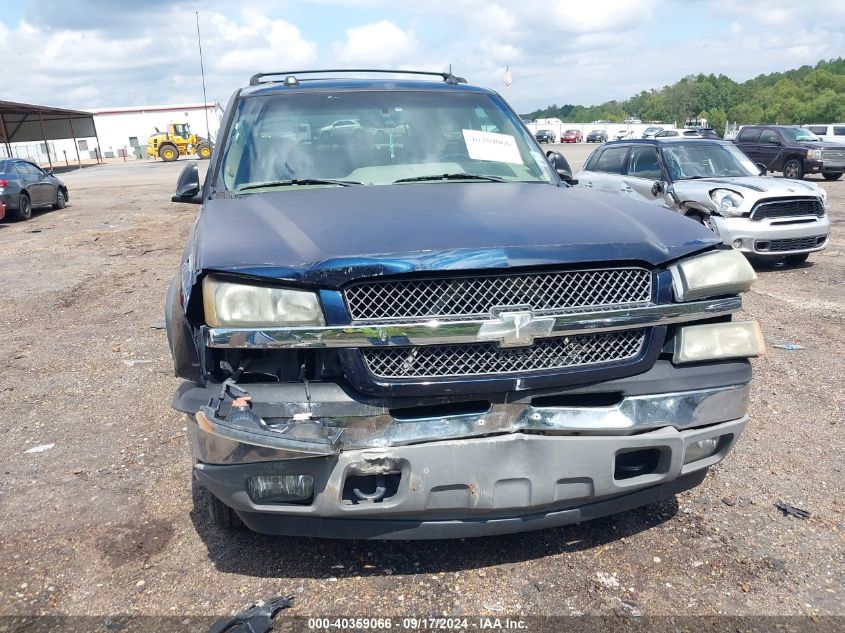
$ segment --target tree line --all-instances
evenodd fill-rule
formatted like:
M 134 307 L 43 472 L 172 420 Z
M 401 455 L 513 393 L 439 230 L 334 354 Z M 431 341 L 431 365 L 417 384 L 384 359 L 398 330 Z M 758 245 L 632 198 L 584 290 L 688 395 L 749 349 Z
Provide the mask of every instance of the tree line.
M 845 121 L 845 58 L 837 58 L 791 70 L 761 75 L 739 84 L 725 75 L 704 74 L 690 75 L 671 85 L 642 92 L 624 101 L 610 101 L 596 106 L 566 105 L 559 107 L 555 104 L 522 116 L 526 119 L 558 118 L 566 122 L 586 123 L 598 120 L 621 122 L 630 116 L 646 121 L 677 122 L 681 125 L 687 117 L 705 117 L 713 128 L 722 133 L 727 121 L 743 124 L 801 124 Z

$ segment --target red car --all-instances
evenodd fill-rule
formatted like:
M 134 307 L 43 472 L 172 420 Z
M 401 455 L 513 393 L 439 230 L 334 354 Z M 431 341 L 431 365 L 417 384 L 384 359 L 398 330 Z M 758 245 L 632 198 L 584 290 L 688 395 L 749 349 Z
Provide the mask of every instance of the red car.
M 561 135 L 560 142 L 563 143 L 579 143 L 583 141 L 583 136 L 581 130 L 567 130 Z
M 5 205 L 1 200 L 0 202 L 0 221 L 2 221 L 5 216 Z

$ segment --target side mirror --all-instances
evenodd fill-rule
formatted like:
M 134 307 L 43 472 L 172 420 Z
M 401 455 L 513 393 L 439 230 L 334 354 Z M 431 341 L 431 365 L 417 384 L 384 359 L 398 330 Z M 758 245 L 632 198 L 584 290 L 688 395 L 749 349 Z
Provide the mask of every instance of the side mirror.
M 575 185 L 578 181 L 573 178 L 570 166 L 565 158 L 561 153 L 553 151 L 549 151 L 545 154 L 549 162 L 561 179 L 571 185 Z
M 767 168 L 764 164 L 760 163 L 755 163 L 759 170 L 759 175 L 763 176 L 767 174 Z
M 201 204 L 200 189 L 197 162 L 190 162 L 182 170 L 177 180 L 176 193 L 171 199 L 172 202 Z
M 651 188 L 651 192 L 654 197 L 656 197 L 665 191 L 665 187 L 663 181 L 655 181 Z
M 54 173 L 52 169 L 48 169 L 44 172 L 49 176 L 53 176 L 54 174 Z

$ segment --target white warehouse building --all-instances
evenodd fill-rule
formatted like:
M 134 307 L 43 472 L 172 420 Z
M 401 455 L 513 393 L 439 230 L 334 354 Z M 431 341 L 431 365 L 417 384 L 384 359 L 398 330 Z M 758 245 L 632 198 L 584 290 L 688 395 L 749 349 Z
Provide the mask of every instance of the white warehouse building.
M 155 133 L 156 128 L 162 132 L 166 132 L 168 124 L 187 122 L 193 132 L 204 137 L 210 135 L 213 143 L 216 138 L 223 112 L 221 105 L 217 102 L 185 104 L 141 106 L 92 110 L 103 157 L 120 156 L 125 147 L 128 156 L 133 156 L 133 147 L 140 147 L 142 151 L 151 135 Z M 206 114 L 208 121 L 207 133 Z

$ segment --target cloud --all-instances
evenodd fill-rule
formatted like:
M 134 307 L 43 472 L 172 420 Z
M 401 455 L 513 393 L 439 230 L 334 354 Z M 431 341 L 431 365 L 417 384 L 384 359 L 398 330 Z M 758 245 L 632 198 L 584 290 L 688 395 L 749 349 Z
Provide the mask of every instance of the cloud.
M 411 61 L 414 54 L 419 49 L 419 43 L 413 32 L 403 30 L 391 21 L 383 20 L 378 22 L 350 28 L 346 30 L 346 39 L 342 42 L 335 42 L 332 47 L 335 56 L 342 62 L 346 64 L 374 65 L 378 67 L 389 67 L 394 64 Z
M 450 65 L 471 82 L 501 90 L 520 112 L 555 103 L 593 104 L 669 84 L 690 73 L 724 73 L 738 80 L 842 55 L 845 50 L 845 1 L 819 0 L 809 12 L 789 0 L 767 0 L 765 10 L 746 0 L 665 0 L 562 2 L 543 0 L 428 0 L 422 3 L 392 3 L 387 0 L 244 0 L 237 5 L 219 0 L 204 0 L 200 17 L 209 98 L 224 101 L 255 72 L 281 70 L 296 66 L 335 68 L 339 66 L 413 68 L 444 71 Z M 3 24 L 0 16 L 0 55 L 6 99 L 82 108 L 200 101 L 202 96 L 192 3 L 164 0 L 137 2 L 109 0 L 31 0 L 18 24 Z M 507 90 L 502 85 L 502 73 L 509 64 L 515 84 Z

